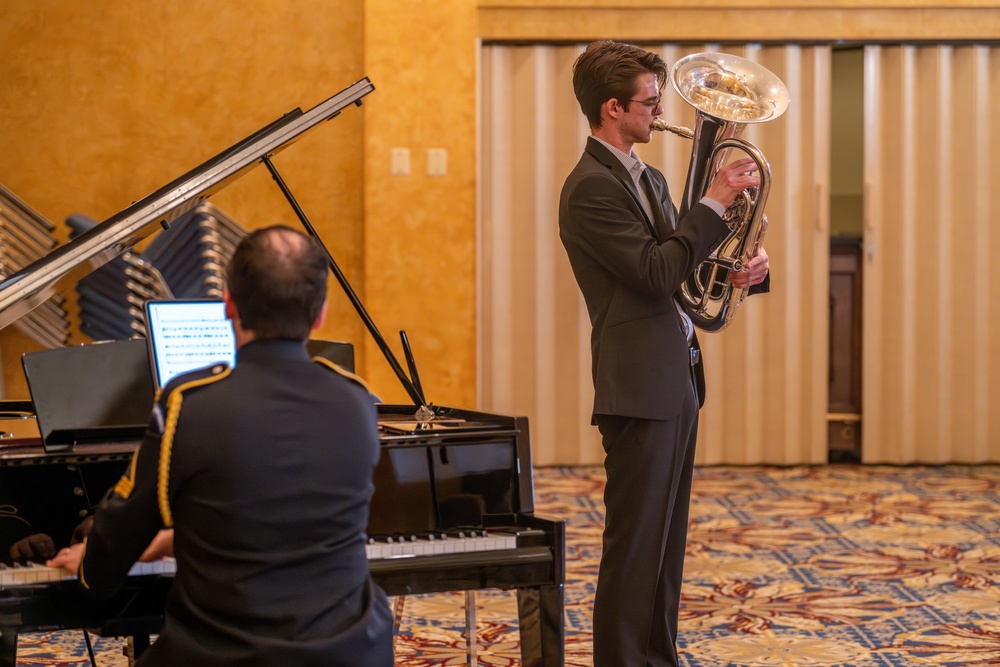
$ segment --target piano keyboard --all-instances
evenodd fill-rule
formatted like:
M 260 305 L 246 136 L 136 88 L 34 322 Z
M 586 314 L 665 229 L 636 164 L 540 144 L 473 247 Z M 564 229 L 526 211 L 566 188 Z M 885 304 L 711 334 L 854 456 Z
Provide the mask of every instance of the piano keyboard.
M 460 534 L 381 538 L 371 537 L 366 547 L 367 560 L 372 560 L 490 551 L 517 548 L 516 534 L 508 533 L 489 534 L 485 531 L 472 531 L 470 535 Z
M 61 568 L 53 568 L 38 564 L 30 563 L 26 565 L 7 566 L 0 563 L 0 589 L 11 587 L 76 580 L 76 576 Z M 166 558 L 158 561 L 135 563 L 129 571 L 129 576 L 160 575 L 173 575 L 176 571 L 176 560 L 171 558 Z
M 513 549 L 517 547 L 516 535 L 509 533 L 488 534 L 484 531 L 473 531 L 472 533 L 417 537 L 371 538 L 366 546 L 367 560 L 377 560 Z M 76 580 L 76 576 L 61 568 L 53 568 L 33 563 L 22 565 L 9 566 L 0 564 L 0 589 L 12 587 Z M 134 563 L 127 576 L 164 575 L 176 574 L 176 559 L 166 558 L 158 561 Z

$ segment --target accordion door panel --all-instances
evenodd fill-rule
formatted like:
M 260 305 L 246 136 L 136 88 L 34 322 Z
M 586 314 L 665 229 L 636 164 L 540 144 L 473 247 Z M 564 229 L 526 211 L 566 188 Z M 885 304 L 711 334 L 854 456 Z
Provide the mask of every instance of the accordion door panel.
M 863 460 L 868 463 L 912 463 L 979 462 L 1000 460 L 1000 413 L 994 408 L 1000 400 L 1000 274 L 993 260 L 1000 253 L 999 210 L 992 197 L 1000 171 L 1000 136 L 990 119 L 1000 103 L 1000 48 L 985 45 L 867 46 L 865 52 L 865 256 L 863 392 Z

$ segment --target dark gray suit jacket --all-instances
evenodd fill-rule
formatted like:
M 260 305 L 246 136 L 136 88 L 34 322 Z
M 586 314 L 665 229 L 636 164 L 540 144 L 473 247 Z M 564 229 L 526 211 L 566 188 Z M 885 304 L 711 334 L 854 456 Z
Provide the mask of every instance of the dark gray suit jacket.
M 655 200 L 650 199 L 655 218 L 648 221 L 629 173 L 613 153 L 591 136 L 584 153 L 562 189 L 559 213 L 560 236 L 586 303 L 593 327 L 591 340 L 595 394 L 594 413 L 662 420 L 671 419 L 680 412 L 683 397 L 694 372 L 700 403 L 704 401 L 704 379 L 701 364 L 691 367 L 689 349 L 673 298 L 683 282 L 725 237 L 729 229 L 712 208 L 698 203 L 679 221 L 663 175 L 655 168 L 647 167 Z

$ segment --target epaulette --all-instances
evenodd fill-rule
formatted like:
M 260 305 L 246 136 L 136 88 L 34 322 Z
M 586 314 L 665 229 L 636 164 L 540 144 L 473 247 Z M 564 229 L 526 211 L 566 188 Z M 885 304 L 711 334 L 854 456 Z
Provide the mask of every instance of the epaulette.
M 323 357 L 318 356 L 311 359 L 315 362 L 358 384 L 369 393 L 373 394 L 372 390 L 364 379 L 357 375 L 347 370 L 335 363 Z
M 160 441 L 160 456 L 158 470 L 158 502 L 162 520 L 165 527 L 173 527 L 172 515 L 169 503 L 169 476 L 172 445 L 185 393 L 217 382 L 228 376 L 232 370 L 225 364 L 218 364 L 204 369 L 185 374 L 171 381 L 163 390 L 163 394 L 157 402 L 155 410 L 162 410 L 162 414 L 157 416 L 162 422 L 162 433 Z

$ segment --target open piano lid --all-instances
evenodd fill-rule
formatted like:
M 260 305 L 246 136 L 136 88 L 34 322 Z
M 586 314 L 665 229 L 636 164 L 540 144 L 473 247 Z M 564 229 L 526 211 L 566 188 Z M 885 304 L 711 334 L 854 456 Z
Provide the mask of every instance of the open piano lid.
M 46 301 L 56 293 L 117 256 L 178 216 L 183 214 L 250 170 L 260 161 L 279 152 L 320 123 L 337 115 L 348 105 L 361 105 L 361 98 L 375 89 L 365 77 L 304 113 L 297 108 L 182 176 L 116 214 L 79 237 L 57 248 L 47 255 L 0 282 L 0 328 L 7 326 Z

